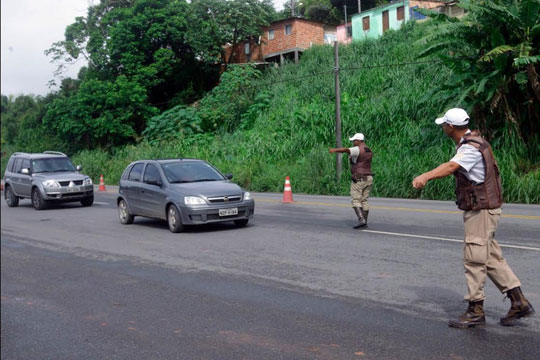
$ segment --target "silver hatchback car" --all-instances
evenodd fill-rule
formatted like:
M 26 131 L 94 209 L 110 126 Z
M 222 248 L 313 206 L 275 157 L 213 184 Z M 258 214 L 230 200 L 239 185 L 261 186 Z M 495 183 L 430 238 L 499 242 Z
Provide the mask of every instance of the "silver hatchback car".
M 237 226 L 247 226 L 249 219 L 253 217 L 255 205 L 250 193 L 230 181 L 232 174 L 224 175 L 211 165 L 204 161 L 195 159 L 164 159 L 162 160 L 142 160 L 131 163 L 125 170 L 121 178 L 117 202 L 120 222 L 124 224 L 131 224 L 136 216 L 142 216 L 167 220 L 170 231 L 175 233 L 183 231 L 185 225 L 195 225 L 219 222 L 233 221 Z

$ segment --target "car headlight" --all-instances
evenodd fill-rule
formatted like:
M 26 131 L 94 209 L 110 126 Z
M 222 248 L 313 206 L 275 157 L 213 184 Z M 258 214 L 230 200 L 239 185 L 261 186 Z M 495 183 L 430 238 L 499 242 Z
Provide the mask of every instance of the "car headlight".
M 198 197 L 188 196 L 184 198 L 184 201 L 186 205 L 202 205 L 206 204 L 205 200 L 200 197 Z
M 252 198 L 250 193 L 249 192 L 245 192 L 244 195 L 244 200 L 251 200 Z
M 60 188 L 60 185 L 57 181 L 53 180 L 45 180 L 47 181 L 43 181 L 42 183 L 45 187 L 54 188 Z
M 87 178 L 85 178 L 84 183 L 84 185 L 92 185 L 93 183 L 91 178 L 89 177 Z

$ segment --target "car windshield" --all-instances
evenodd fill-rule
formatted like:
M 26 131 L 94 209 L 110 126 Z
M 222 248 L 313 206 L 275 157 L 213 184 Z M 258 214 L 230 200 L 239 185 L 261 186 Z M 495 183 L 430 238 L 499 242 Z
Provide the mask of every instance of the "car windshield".
M 223 176 L 207 163 L 201 162 L 186 162 L 177 162 L 162 164 L 162 167 L 167 178 L 170 183 L 181 183 L 225 180 Z
M 32 160 L 32 165 L 33 173 L 55 172 L 68 171 L 76 171 L 75 167 L 74 167 L 69 158 L 65 157 L 56 157 L 54 158 L 46 158 L 36 159 Z

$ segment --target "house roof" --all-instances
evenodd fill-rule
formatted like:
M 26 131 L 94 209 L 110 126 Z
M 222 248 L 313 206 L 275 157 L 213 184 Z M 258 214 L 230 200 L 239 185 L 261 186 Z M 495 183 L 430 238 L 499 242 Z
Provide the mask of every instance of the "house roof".
M 307 19 L 298 17 L 290 17 L 285 19 L 280 20 L 270 23 L 271 24 L 262 28 L 266 28 L 265 29 L 270 27 L 273 25 L 286 22 L 296 21 L 300 21 L 307 22 L 315 24 L 322 26 L 326 25 L 323 23 Z
M 355 14 L 351 16 L 354 17 L 364 14 L 374 12 L 372 11 L 381 9 L 388 8 L 404 3 L 405 2 L 401 0 L 397 0 L 392 2 L 375 7 L 374 7 Z M 410 1 L 407 1 L 407 6 L 409 2 Z

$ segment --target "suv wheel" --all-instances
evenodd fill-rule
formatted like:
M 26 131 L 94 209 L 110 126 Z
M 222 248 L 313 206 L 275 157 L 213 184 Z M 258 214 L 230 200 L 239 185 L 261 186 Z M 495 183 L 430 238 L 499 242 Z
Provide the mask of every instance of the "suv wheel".
M 44 200 L 38 188 L 34 188 L 32 191 L 31 198 L 33 206 L 36 210 L 42 210 L 47 208 L 47 204 L 46 200 Z
M 250 219 L 242 219 L 238 220 L 234 220 L 234 224 L 238 227 L 244 227 L 248 224 L 249 220 Z
M 86 197 L 81 200 L 81 203 L 83 207 L 87 207 L 92 206 L 92 205 L 94 201 L 94 195 L 93 195 Z
M 121 200 L 118 204 L 118 209 L 120 222 L 123 224 L 132 224 L 134 219 L 134 216 L 130 214 L 126 203 L 125 200 Z
M 178 233 L 182 231 L 184 228 L 184 224 L 183 226 L 179 211 L 175 205 L 170 205 L 167 211 L 167 220 L 169 228 L 170 231 L 174 233 Z
M 18 206 L 19 200 L 19 199 L 12 191 L 10 186 L 6 186 L 5 189 L 4 194 L 6 202 L 9 207 L 14 207 Z

